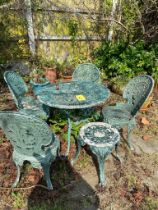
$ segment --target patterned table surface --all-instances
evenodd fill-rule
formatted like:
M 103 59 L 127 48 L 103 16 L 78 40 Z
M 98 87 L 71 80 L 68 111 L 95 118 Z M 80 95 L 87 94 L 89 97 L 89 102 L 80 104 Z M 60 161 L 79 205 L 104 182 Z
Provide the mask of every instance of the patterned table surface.
M 93 82 L 77 81 L 72 81 L 68 82 L 60 82 L 47 87 L 41 88 L 37 95 L 38 100 L 44 104 L 49 106 L 52 107 L 63 109 L 77 109 L 88 108 L 96 106 L 101 104 L 105 102 L 109 96 L 110 94 L 110 90 L 109 92 L 108 88 L 101 84 L 97 84 Z

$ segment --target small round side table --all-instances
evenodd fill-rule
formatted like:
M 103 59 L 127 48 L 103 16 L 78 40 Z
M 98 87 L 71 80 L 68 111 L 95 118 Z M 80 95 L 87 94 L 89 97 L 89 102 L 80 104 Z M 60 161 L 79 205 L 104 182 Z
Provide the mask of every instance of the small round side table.
M 120 139 L 120 135 L 117 129 L 113 128 L 109 124 L 102 122 L 90 122 L 92 123 L 88 123 L 82 127 L 81 127 L 78 138 L 77 139 L 77 148 L 76 153 L 74 157 L 71 161 L 72 166 L 77 160 L 82 146 L 88 145 L 88 146 L 90 150 L 97 158 L 99 169 L 99 184 L 100 186 L 104 186 L 106 182 L 105 177 L 105 160 L 110 153 L 111 153 L 113 149 L 118 143 Z

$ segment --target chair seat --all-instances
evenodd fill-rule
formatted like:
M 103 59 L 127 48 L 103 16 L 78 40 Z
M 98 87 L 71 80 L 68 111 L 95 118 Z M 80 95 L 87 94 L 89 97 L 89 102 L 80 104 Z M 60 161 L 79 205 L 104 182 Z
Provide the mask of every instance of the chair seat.
M 28 108 L 28 109 L 23 108 L 25 109 L 20 109 L 19 112 L 24 114 L 31 115 L 36 117 L 40 117 L 41 119 L 46 120 L 48 117 L 46 112 L 42 110 L 37 107 L 36 106 L 36 110 L 35 108 L 33 109 L 29 108 L 31 109 Z
M 87 124 L 80 129 L 79 137 L 84 141 L 84 143 L 90 146 L 101 147 L 113 147 L 119 140 L 119 133 L 116 129 L 111 127 L 112 126 L 108 124 L 103 122 L 93 122 Z
M 125 109 L 120 109 L 115 106 L 109 106 L 105 108 L 103 108 L 102 113 L 103 113 L 104 121 L 110 124 L 115 127 L 119 127 L 117 128 L 124 126 L 129 123 L 130 119 L 131 121 L 133 117 L 129 111 Z
M 34 116 L 39 117 L 43 119 L 47 119 L 49 116 L 49 107 L 47 107 L 42 104 L 37 100 L 35 99 L 31 96 L 26 96 L 28 97 L 23 98 L 22 102 L 23 106 L 23 109 L 18 110 L 22 113 Z
M 27 97 L 23 97 L 22 102 L 23 107 L 26 108 L 33 108 L 31 109 L 35 108 L 36 110 L 37 105 L 38 107 L 39 102 L 31 96 L 25 96 Z

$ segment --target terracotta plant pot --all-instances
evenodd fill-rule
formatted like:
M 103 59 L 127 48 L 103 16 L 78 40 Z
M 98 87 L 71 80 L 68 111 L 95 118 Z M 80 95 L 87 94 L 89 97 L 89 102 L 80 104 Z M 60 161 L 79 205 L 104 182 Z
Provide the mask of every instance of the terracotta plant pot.
M 68 81 L 72 80 L 73 67 L 72 69 L 72 67 L 70 68 L 66 67 L 68 68 L 64 68 L 61 73 L 60 78 L 61 76 L 62 80 Z
M 57 73 L 56 69 L 52 68 L 50 68 L 44 67 L 45 71 L 45 76 L 48 80 L 50 83 L 55 83 L 57 78 Z
M 64 81 L 68 81 L 72 80 L 72 76 L 67 76 L 63 75 L 61 76 Z
M 123 95 L 123 91 L 129 80 L 128 78 L 118 77 L 116 77 L 114 78 L 108 82 L 108 86 L 111 90 L 113 92 L 119 95 Z
M 123 91 L 127 83 L 128 82 L 122 82 L 118 81 L 120 82 L 112 82 L 108 85 L 112 92 L 113 92 L 117 94 L 122 96 L 123 95 Z

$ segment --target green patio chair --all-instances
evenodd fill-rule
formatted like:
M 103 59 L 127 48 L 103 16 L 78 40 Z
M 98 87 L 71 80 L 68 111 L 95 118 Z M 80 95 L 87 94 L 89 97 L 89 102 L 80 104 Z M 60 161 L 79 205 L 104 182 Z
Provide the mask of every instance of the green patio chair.
M 72 80 L 81 80 L 94 82 L 99 83 L 100 81 L 100 74 L 99 70 L 94 64 L 90 63 L 82 63 L 84 64 L 79 64 L 74 71 L 72 76 Z
M 131 132 L 134 128 L 136 125 L 135 117 L 137 113 L 147 98 L 148 98 L 152 91 L 154 86 L 154 81 L 151 76 L 145 75 L 141 75 L 143 76 L 138 76 L 130 80 L 123 92 L 123 98 L 127 101 L 124 103 L 118 103 L 114 106 L 110 106 L 104 107 L 102 111 L 104 120 L 105 122 L 110 124 L 114 127 L 120 130 L 122 128 L 125 126 L 129 127 L 128 128 L 128 137 L 127 142 L 130 148 L 133 149 L 130 138 L 131 136 Z
M 101 81 L 100 76 L 100 72 L 99 70 L 94 64 L 90 63 L 82 63 L 84 64 L 79 64 L 74 71 L 72 76 L 72 80 L 77 81 L 77 80 L 88 81 L 98 83 L 102 82 Z M 77 120 L 79 123 L 85 121 L 86 123 L 86 120 L 94 115 L 96 115 L 96 112 L 94 108 L 84 108 L 86 109 L 81 109 L 79 113 L 77 110 L 76 115 L 75 114 L 71 114 L 74 115 L 74 118 L 77 118 Z
M 14 99 L 16 105 L 19 111 L 27 114 L 37 116 L 42 118 L 43 119 L 47 119 L 49 115 L 49 111 L 48 107 L 45 106 L 41 104 L 41 103 L 31 96 L 26 96 L 26 93 L 28 93 L 28 88 L 21 76 L 14 71 L 5 71 L 4 76 L 4 78 Z
M 46 123 L 42 119 L 31 116 L 17 112 L 0 112 L 0 126 L 3 130 L 7 138 L 11 143 L 13 147 L 13 155 L 12 153 L 13 160 L 17 168 L 17 176 L 15 181 L 12 187 L 16 187 L 20 179 L 20 169 L 23 165 L 24 161 L 29 161 L 34 168 L 43 169 L 46 182 L 49 189 L 53 189 L 52 183 L 51 183 L 49 171 L 51 164 L 55 159 L 58 154 L 58 151 L 60 147 L 59 139 L 54 135 L 51 131 Z

